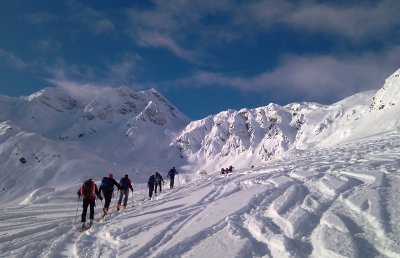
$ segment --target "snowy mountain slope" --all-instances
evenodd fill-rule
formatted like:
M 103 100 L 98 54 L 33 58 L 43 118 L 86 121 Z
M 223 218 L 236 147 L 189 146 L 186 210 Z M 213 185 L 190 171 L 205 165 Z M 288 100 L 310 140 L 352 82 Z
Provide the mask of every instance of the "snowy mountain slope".
M 322 105 L 315 103 L 294 103 L 284 106 L 273 104 L 263 107 L 253 109 L 231 110 L 225 111 L 198 121 L 191 122 L 175 140 L 174 144 L 193 165 L 193 170 L 216 169 L 234 164 L 238 167 L 246 167 L 278 157 L 290 149 L 307 149 L 316 146 L 326 147 L 343 142 L 386 132 L 398 129 L 400 125 L 400 106 L 399 102 L 400 96 L 400 69 L 388 78 L 382 88 L 378 91 L 369 91 L 356 94 L 331 105 Z
M 332 135 L 320 144 L 323 146 L 329 146 L 336 143 L 346 141 L 350 141 L 358 138 L 392 131 L 400 128 L 400 72 L 400 68 L 388 78 L 385 80 L 385 84 L 379 89 L 373 97 L 368 111 L 361 117 L 352 123 L 344 126 L 331 134 Z
M 215 170 L 202 175 L 188 174 L 179 174 L 176 189 L 166 190 L 154 200 L 146 200 L 146 185 L 136 184 L 133 199 L 129 198 L 129 207 L 121 213 L 112 212 L 104 222 L 95 223 L 89 231 L 79 234 L 74 224 L 78 204 L 75 196 L 64 191 L 37 193 L 33 202 L 29 197 L 23 206 L 1 207 L 0 219 L 0 254 L 7 257 L 211 257 L 398 257 L 400 250 L 400 207 L 398 200 L 400 196 L 400 178 L 398 172 L 400 165 L 400 131 L 321 149 L 291 150 L 279 159 L 254 168 L 238 170 L 231 174 L 222 176 Z M 101 213 L 101 205 L 97 205 L 96 214 Z
M 231 110 L 220 113 L 214 116 L 210 116 L 202 120 L 191 122 L 175 140 L 175 146 L 195 164 L 213 164 L 214 168 L 230 166 L 229 161 L 241 167 L 246 167 L 278 157 L 287 151 L 294 148 L 303 149 L 311 148 L 327 138 L 340 128 L 352 123 L 364 115 L 370 106 L 372 97 L 375 92 L 370 91 L 357 94 L 342 101 L 329 106 L 315 103 L 295 103 L 284 106 L 273 104 L 263 107 L 252 109 L 243 109 L 239 111 Z M 196 170 L 202 170 L 201 166 Z
M 341 101 L 325 107 L 323 113 L 319 110 L 315 110 L 306 115 L 305 120 L 306 121 L 303 125 L 297 136 L 297 140 L 295 144 L 295 148 L 305 149 L 317 145 L 321 145 L 321 142 L 334 141 L 337 143 L 341 142 L 343 137 L 339 138 L 334 134 L 344 128 L 350 126 L 350 127 L 357 121 L 366 116 L 370 108 L 371 101 L 376 91 L 367 91 L 348 97 Z M 355 135 L 355 137 L 359 137 L 359 135 Z
M 61 132 L 73 124 L 80 116 L 80 110 L 83 106 L 83 104 L 72 98 L 60 89 L 52 88 L 46 88 L 28 97 L 14 98 L 4 96 L 0 96 L 0 106 L 2 111 L 0 114 L 0 121 L 10 120 L 25 131 L 40 134 L 48 138 L 56 139 Z
M 178 110 L 159 93 L 153 89 L 147 91 L 135 92 L 125 87 L 115 89 L 110 89 L 95 98 L 84 107 L 82 118 L 60 136 L 61 140 L 67 141 L 75 143 L 89 151 L 93 151 L 102 157 L 117 163 L 138 163 L 147 164 L 151 161 L 157 166 L 166 167 L 162 162 L 167 157 L 169 152 L 175 152 L 168 147 L 172 139 L 178 132 L 184 126 L 188 123 L 189 119 Z M 159 156 L 163 158 L 158 161 L 153 158 L 155 156 Z M 174 153 L 178 158 L 180 153 Z M 152 156 L 151 160 L 147 158 Z
M 18 202 L 40 187 L 51 187 L 55 188 L 64 185 L 66 178 L 75 184 L 81 181 L 83 175 L 100 178 L 112 170 L 118 176 L 127 173 L 135 174 L 137 181 L 146 181 L 149 172 L 153 172 L 155 167 L 166 170 L 171 164 L 180 165 L 181 159 L 178 151 L 169 147 L 171 141 L 189 120 L 186 116 L 181 113 L 159 93 L 153 89 L 147 91 L 135 92 L 125 87 L 114 89 L 103 89 L 84 96 L 77 96 L 62 88 L 47 88 L 28 97 L 16 98 L 1 96 L 0 101 L 1 112 L 0 117 L 0 171 L 7 171 L 0 174 L 0 181 L 10 194 L 4 195 L 0 197 L 3 202 Z M 40 175 L 49 177 L 41 183 L 34 183 Z M 16 182 L 20 182 L 22 190 L 17 192 L 13 189 Z M 68 167 L 71 171 L 65 170 L 68 163 L 75 164 Z M 66 173 L 71 175 L 67 177 L 60 177 Z M 32 177 L 34 182 L 26 182 Z M 31 160 L 40 162 L 40 166 Z M 44 158 L 50 160 L 44 163 Z
M 385 84 L 383 86 L 376 94 L 373 99 L 373 103 L 371 105 L 371 109 L 376 111 L 379 110 L 385 110 L 390 109 L 399 108 L 399 99 L 398 97 L 400 93 L 400 86 L 399 88 L 400 80 L 400 69 L 399 69 L 388 78 L 385 80 Z
M 0 149 L 1 179 L 0 187 L 5 189 L 0 196 L 0 201 L 3 205 L 8 202 L 17 203 L 21 202 L 23 198 L 40 189 L 46 189 L 54 191 L 70 186 L 72 182 L 79 182 L 88 176 L 95 176 L 95 171 L 102 171 L 118 168 L 110 163 L 78 148 L 58 142 L 47 139 L 40 135 L 23 131 L 15 125 L 10 122 L 4 122 L 0 124 Z
M 126 87 L 115 88 L 117 89 L 105 88 L 94 92 L 87 96 L 79 96 L 79 98 L 67 90 L 62 88 L 47 88 L 42 90 L 27 97 L 15 98 L 4 96 L 0 96 L 0 106 L 2 109 L 0 116 L 0 121 L 11 120 L 25 131 L 37 133 L 47 138 L 64 140 L 82 138 L 86 135 L 95 133 L 98 128 L 124 124 L 127 129 L 134 126 L 136 120 L 148 122 L 149 126 L 154 125 L 163 126 L 168 129 L 173 130 L 177 129 L 187 124 L 189 119 L 178 110 L 159 93 L 154 89 L 140 92 L 136 92 Z

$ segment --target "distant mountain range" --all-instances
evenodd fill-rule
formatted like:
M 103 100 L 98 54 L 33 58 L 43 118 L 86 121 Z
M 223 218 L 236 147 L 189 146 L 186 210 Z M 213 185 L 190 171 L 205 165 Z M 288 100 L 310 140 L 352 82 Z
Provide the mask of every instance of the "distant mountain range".
M 66 88 L 46 88 L 30 96 L 17 98 L 0 95 L 0 183 L 1 188 L 12 189 L 14 184 L 24 179 L 24 189 L 14 189 L 4 201 L 9 201 L 10 197 L 18 198 L 40 187 L 55 185 L 61 186 L 72 182 L 77 183 L 89 175 L 99 179 L 110 171 L 120 174 L 127 173 L 134 174 L 136 181 L 143 182 L 148 178 L 149 173 L 159 170 L 165 172 L 173 165 L 192 172 L 204 170 L 213 172 L 230 165 L 237 167 L 246 167 L 280 157 L 292 149 L 301 150 L 317 146 L 326 147 L 342 142 L 398 129 L 400 115 L 400 69 L 388 78 L 382 88 L 377 91 L 362 92 L 331 105 L 323 105 L 316 103 L 294 103 L 284 106 L 273 104 L 253 109 L 229 110 L 192 122 L 155 89 L 137 92 L 126 87 L 114 88 L 94 88 L 81 91 L 73 91 Z
M 358 138 L 394 130 L 399 128 L 400 108 L 400 69 L 386 80 L 382 88 L 377 91 L 370 91 L 357 94 L 331 105 L 323 105 L 315 103 L 294 103 L 284 106 L 273 104 L 253 109 L 228 110 L 201 120 L 191 122 L 180 134 L 176 139 L 174 143 L 189 161 L 198 165 L 198 170 L 205 166 L 225 167 L 233 163 L 239 166 L 248 166 L 276 158 L 292 149 L 305 149 L 315 146 L 323 147 Z

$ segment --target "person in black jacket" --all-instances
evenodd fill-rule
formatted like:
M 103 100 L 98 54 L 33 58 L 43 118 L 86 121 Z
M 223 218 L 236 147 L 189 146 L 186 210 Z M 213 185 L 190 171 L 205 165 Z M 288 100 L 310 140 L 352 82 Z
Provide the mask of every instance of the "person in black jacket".
M 152 174 L 149 178 L 148 182 L 149 194 L 149 198 L 151 199 L 153 194 L 154 188 L 156 182 L 155 180 L 155 176 L 153 175 Z
M 157 195 L 157 185 L 159 188 L 159 190 L 161 194 L 162 188 L 162 183 L 164 183 L 164 181 L 161 175 L 157 172 L 156 171 L 154 176 L 155 178 L 155 195 Z
M 175 168 L 174 166 L 168 173 L 167 178 L 171 179 L 170 180 L 170 188 L 171 190 L 174 186 L 174 179 L 175 175 L 179 174 L 178 173 Z
M 122 200 L 124 196 L 123 206 L 124 210 L 126 208 L 129 194 L 129 188 L 133 193 L 133 188 L 130 180 L 127 174 L 122 178 L 121 179 L 119 183 L 120 187 L 119 200 L 118 198 L 117 209 L 119 212 L 120 208 L 122 201 Z
M 108 214 L 109 207 L 110 205 L 114 190 L 114 186 L 115 186 L 119 189 L 121 188 L 120 186 L 115 180 L 112 173 L 110 173 L 109 172 L 108 177 L 103 177 L 99 190 L 103 193 L 105 201 L 103 209 L 104 214 L 102 215 L 104 216 Z

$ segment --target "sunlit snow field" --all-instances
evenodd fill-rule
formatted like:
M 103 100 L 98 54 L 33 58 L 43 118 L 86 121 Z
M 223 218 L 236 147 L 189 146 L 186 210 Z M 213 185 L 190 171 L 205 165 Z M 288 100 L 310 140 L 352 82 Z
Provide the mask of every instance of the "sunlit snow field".
M 400 132 L 394 132 L 324 149 L 313 149 L 306 151 L 291 151 L 284 158 L 249 169 L 237 170 L 228 175 L 221 175 L 216 171 L 207 171 L 207 174 L 182 174 L 178 176 L 177 188 L 165 191 L 152 200 L 148 200 L 146 185 L 134 185 L 134 196 L 130 197 L 127 209 L 122 212 L 113 211 L 104 221 L 96 222 L 91 229 L 83 233 L 78 232 L 80 211 L 75 188 L 62 190 L 44 189 L 26 200 L 24 205 L 1 207 L 0 220 L 0 256 L 5 257 L 301 257 L 400 257 Z M 101 214 L 101 204 L 98 200 L 95 218 Z

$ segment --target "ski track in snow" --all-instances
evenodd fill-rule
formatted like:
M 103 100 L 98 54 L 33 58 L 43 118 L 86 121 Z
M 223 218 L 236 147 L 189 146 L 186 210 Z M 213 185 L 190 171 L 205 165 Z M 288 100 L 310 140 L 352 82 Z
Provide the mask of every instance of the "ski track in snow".
M 152 200 L 147 200 L 144 185 L 134 191 L 134 203 L 130 197 L 127 210 L 118 213 L 114 211 L 101 222 L 96 222 L 91 229 L 83 233 L 78 232 L 79 223 L 74 224 L 77 203 L 48 204 L 1 207 L 0 220 L 0 253 L 2 257 L 377 257 L 400 257 L 400 176 L 398 170 L 400 166 L 400 138 L 398 133 L 392 133 L 383 136 L 340 145 L 327 149 L 315 149 L 308 151 L 296 151 L 281 159 L 251 170 L 242 170 L 226 175 L 211 174 L 191 184 L 180 185 L 172 190 L 166 189 Z M 97 204 L 95 218 L 101 214 L 101 203 Z M 79 221 L 81 209 L 79 209 L 77 221 Z

